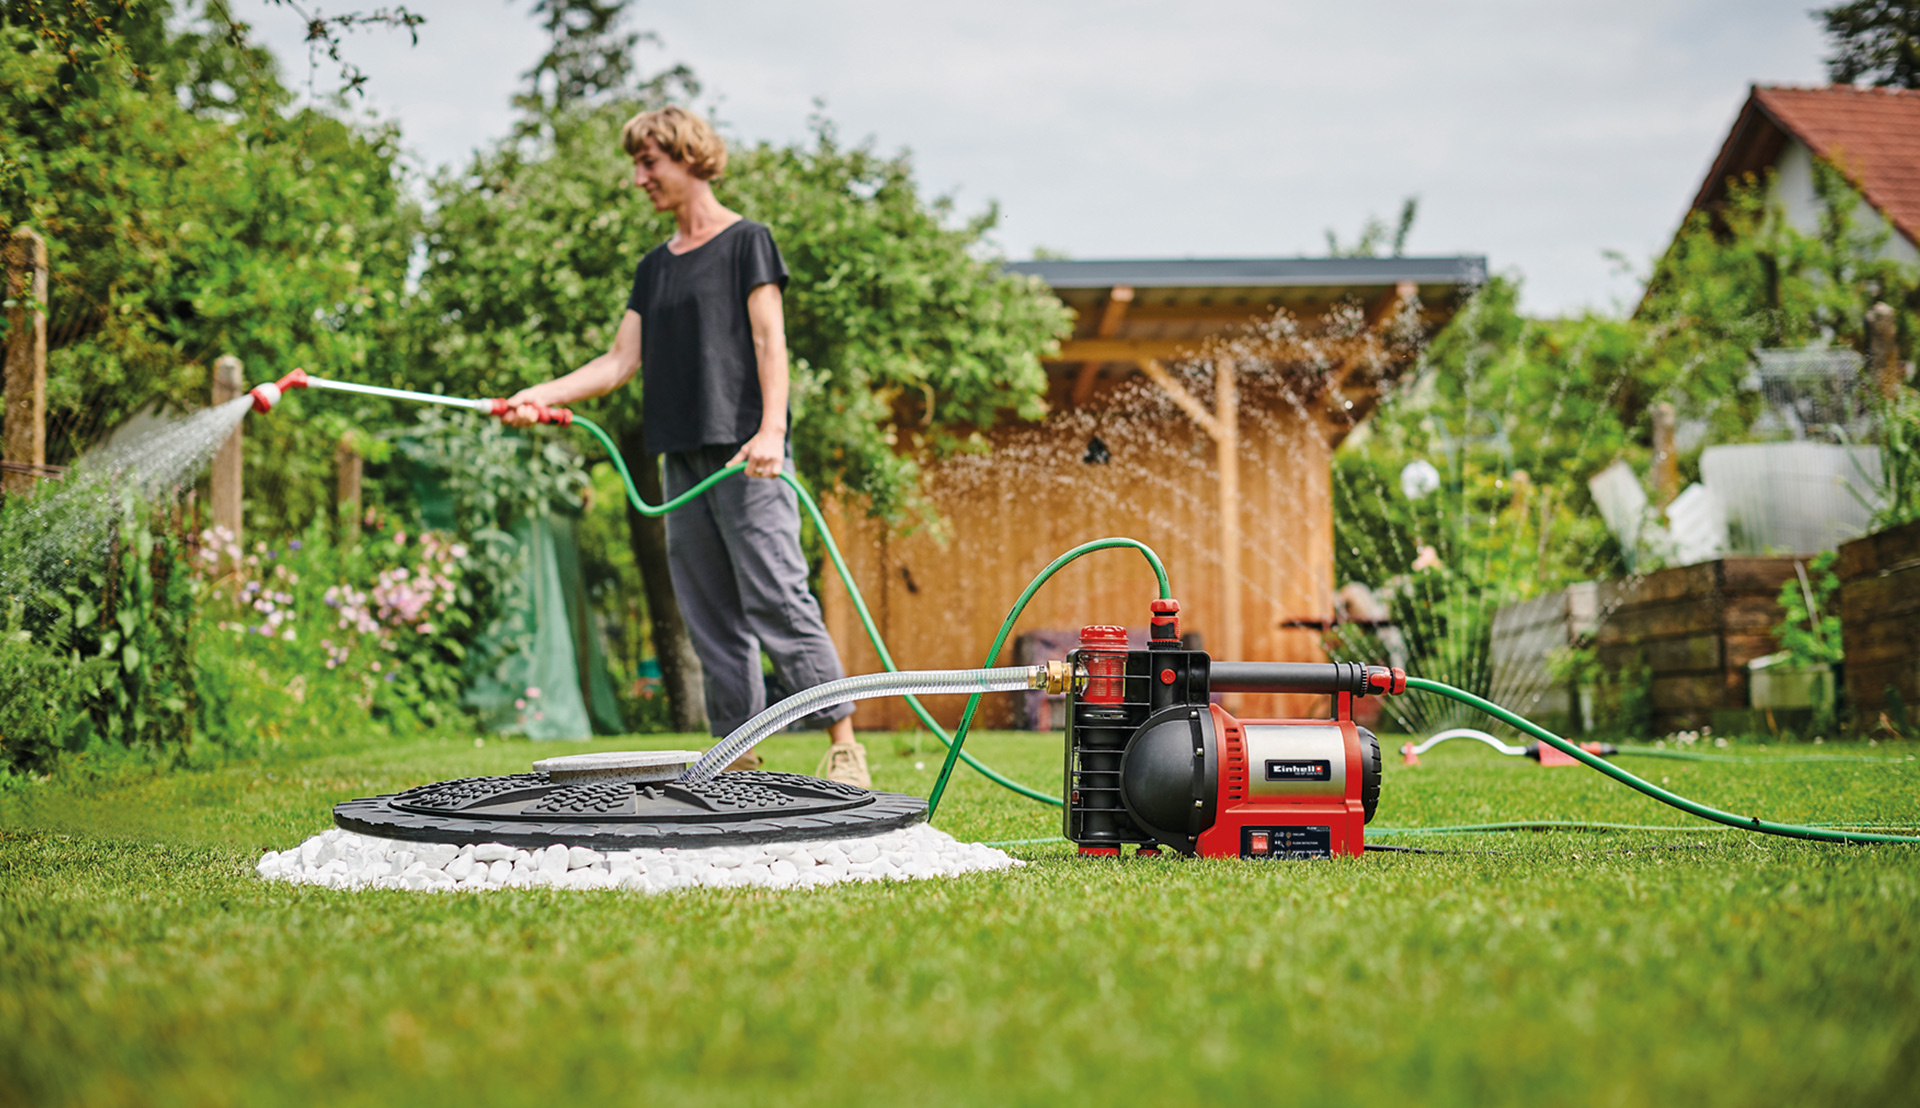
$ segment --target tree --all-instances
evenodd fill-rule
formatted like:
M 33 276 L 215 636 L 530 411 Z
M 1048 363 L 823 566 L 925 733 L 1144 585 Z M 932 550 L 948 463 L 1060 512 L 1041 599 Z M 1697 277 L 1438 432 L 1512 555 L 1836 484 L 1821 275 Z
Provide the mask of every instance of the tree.
M 513 100 L 520 112 L 522 133 L 561 112 L 579 106 L 600 103 L 611 97 L 661 101 L 675 94 L 691 101 L 700 89 L 690 69 L 679 64 L 640 80 L 634 56 L 640 43 L 659 44 L 656 34 L 631 29 L 626 19 L 632 0 L 536 0 L 533 8 L 549 38 L 549 50 L 522 77 L 525 87 Z
M 1359 235 L 1351 246 L 1342 246 L 1335 232 L 1330 228 L 1325 231 L 1329 257 L 1377 257 L 1383 244 L 1389 246 L 1389 257 L 1404 257 L 1405 246 L 1418 215 L 1418 196 L 1405 197 L 1395 225 L 1391 230 L 1377 217 L 1370 216 L 1365 222 Z
M 0 232 L 30 224 L 48 238 L 51 263 L 50 458 L 68 462 L 129 415 L 151 404 L 190 410 L 206 403 L 212 359 L 235 353 L 258 380 L 302 364 L 317 374 L 387 377 L 385 336 L 399 318 L 417 213 L 399 184 L 397 135 L 390 129 L 353 127 L 317 110 L 293 110 L 270 55 L 221 19 L 191 19 L 168 4 L 82 4 L 64 10 L 65 22 L 31 5 L 11 10 L 0 32 Z M 339 421 L 258 420 L 249 428 L 250 515 L 269 530 L 298 529 L 325 501 L 325 465 Z
M 1920 89 L 1920 4 L 1910 0 L 1858 0 L 1813 12 L 1821 21 L 1834 51 L 1826 60 L 1830 80 L 1843 85 L 1864 81 L 1875 86 Z

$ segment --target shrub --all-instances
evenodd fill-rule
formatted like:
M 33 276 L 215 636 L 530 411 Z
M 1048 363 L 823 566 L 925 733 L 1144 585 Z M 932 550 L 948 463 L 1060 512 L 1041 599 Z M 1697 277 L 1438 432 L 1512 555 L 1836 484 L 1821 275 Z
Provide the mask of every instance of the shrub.
M 354 547 L 334 545 L 318 522 L 298 538 L 279 545 L 258 541 L 244 551 L 223 528 L 205 530 L 193 566 L 204 615 L 202 634 L 203 667 L 226 700 L 201 713 L 205 735 L 226 746 L 243 747 L 284 736 L 297 726 L 322 736 L 365 730 L 369 719 L 382 731 L 438 726 L 456 721 L 461 671 L 480 604 L 470 586 L 469 549 L 438 534 L 376 530 Z
M 14 498 L 0 514 L 0 550 L 5 550 L 5 610 L 0 615 L 0 634 L 8 643 L 0 678 L 8 687 L 0 706 L 0 764 L 21 769 L 43 768 L 61 751 L 82 749 L 94 741 L 180 753 L 190 744 L 198 695 L 193 650 L 194 596 L 185 567 L 177 517 L 117 497 L 63 496 L 69 486 L 55 485 L 32 497 Z

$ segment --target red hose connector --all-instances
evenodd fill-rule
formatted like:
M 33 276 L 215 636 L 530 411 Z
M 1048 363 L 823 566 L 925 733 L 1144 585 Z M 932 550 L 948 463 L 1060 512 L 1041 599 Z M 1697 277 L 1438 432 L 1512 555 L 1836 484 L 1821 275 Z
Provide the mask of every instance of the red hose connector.
M 284 376 L 277 382 L 261 384 L 248 391 L 253 399 L 253 411 L 260 413 L 270 412 L 282 398 L 286 390 L 293 388 L 304 388 L 308 386 L 309 378 L 303 368 L 296 368 Z
M 573 414 L 569 409 L 552 407 L 535 403 L 524 402 L 517 407 L 529 407 L 535 410 L 537 422 L 568 426 L 572 423 Z M 516 407 L 503 398 L 493 398 L 491 402 L 491 414 L 497 417 L 503 417 Z
M 1151 647 L 1174 648 L 1178 646 L 1181 638 L 1179 614 L 1181 605 L 1176 598 L 1160 598 L 1152 601 L 1150 607 L 1151 612 L 1149 636 Z
M 1406 675 L 1404 670 L 1398 667 L 1368 666 L 1366 675 L 1369 694 L 1381 695 L 1400 695 L 1406 691 Z

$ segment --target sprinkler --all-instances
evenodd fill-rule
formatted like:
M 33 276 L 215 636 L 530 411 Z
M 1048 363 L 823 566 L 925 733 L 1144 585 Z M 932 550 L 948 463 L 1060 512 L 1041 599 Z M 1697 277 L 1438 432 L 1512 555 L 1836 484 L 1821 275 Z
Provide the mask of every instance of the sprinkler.
M 1063 831 L 1086 857 L 1161 853 L 1265 859 L 1359 856 L 1380 794 L 1381 756 L 1378 738 L 1352 720 L 1353 698 L 1418 691 L 1459 701 L 1534 737 L 1538 757 L 1562 756 L 1698 818 L 1757 833 L 1840 843 L 1920 843 L 1920 837 L 1785 824 L 1726 812 L 1669 792 L 1605 760 L 1610 751 L 1575 744 L 1478 695 L 1390 667 L 1363 664 L 1220 661 L 1180 646 L 1178 604 L 1159 556 L 1138 540 L 1118 537 L 1090 541 L 1061 554 L 1035 577 L 1011 607 L 979 670 L 899 671 L 815 500 L 794 477 L 782 474 L 815 526 L 886 673 L 860 675 L 808 689 L 771 707 L 705 752 L 635 752 L 548 759 L 526 774 L 455 779 L 335 806 L 339 827 L 394 839 L 454 844 L 571 845 L 609 849 L 731 845 L 871 835 L 932 819 L 958 761 L 1014 792 L 1063 808 Z M 763 738 L 822 708 L 863 698 L 902 695 L 949 752 L 928 798 L 867 790 L 797 774 L 721 769 Z M 1025 605 L 1052 576 L 1080 557 L 1110 549 L 1131 549 L 1146 558 L 1158 580 L 1146 649 L 1130 649 L 1124 627 L 1089 625 L 1064 664 L 993 668 Z M 984 693 L 1042 688 L 1070 696 L 1062 792 L 1060 797 L 1011 781 L 964 752 L 965 739 Z M 319 388 L 506 415 L 507 403 L 324 380 L 298 370 L 252 390 L 255 411 L 270 412 L 289 388 Z M 659 506 L 643 501 L 611 437 L 594 422 L 563 409 L 538 408 L 539 421 L 585 429 L 606 450 L 636 511 L 653 517 L 675 510 L 745 468 L 736 463 Z M 1238 720 L 1211 701 L 1215 693 L 1330 694 L 1333 715 L 1325 720 Z M 969 693 L 959 727 L 949 734 L 919 703 L 918 694 Z

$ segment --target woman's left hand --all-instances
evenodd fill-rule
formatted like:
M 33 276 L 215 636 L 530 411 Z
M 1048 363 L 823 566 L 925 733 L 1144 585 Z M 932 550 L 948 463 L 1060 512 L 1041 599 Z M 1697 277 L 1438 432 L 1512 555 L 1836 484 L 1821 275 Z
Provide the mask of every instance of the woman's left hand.
M 780 430 L 763 429 L 750 439 L 730 461 L 728 465 L 743 461 L 746 465 L 745 473 L 750 477 L 778 478 L 784 468 L 785 452 L 785 432 Z

